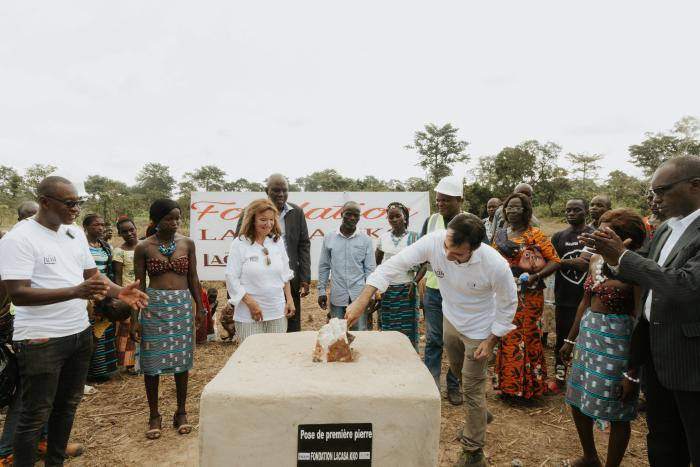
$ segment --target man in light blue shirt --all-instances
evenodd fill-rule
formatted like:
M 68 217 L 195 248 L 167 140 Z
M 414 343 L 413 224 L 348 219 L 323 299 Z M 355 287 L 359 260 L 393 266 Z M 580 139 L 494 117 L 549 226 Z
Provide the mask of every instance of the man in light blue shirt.
M 346 307 L 359 296 L 365 285 L 366 279 L 374 270 L 376 265 L 372 241 L 367 235 L 357 231 L 357 226 L 360 216 L 360 207 L 358 203 L 350 201 L 344 204 L 341 210 L 342 222 L 338 230 L 325 235 L 319 260 L 318 303 L 322 310 L 326 310 L 328 305 L 326 291 L 327 284 L 330 273 L 331 283 L 330 316 L 343 319 Z M 352 328 L 354 330 L 367 330 L 367 325 L 366 311 Z

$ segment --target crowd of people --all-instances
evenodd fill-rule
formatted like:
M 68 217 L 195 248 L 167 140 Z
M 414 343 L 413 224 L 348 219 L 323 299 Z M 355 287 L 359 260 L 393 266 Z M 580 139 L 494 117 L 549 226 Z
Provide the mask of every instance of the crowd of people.
M 700 317 L 695 301 L 700 294 L 700 157 L 676 157 L 662 164 L 654 173 L 647 200 L 652 215 L 645 217 L 626 207 L 613 208 L 608 196 L 569 199 L 565 209 L 568 227 L 549 237 L 533 213 L 533 187 L 521 182 L 506 199 L 489 198 L 483 219 L 464 211 L 462 178 L 446 176 L 435 187 L 436 210 L 417 231 L 409 229 L 410 209 L 396 201 L 385 208 L 388 227 L 376 243 L 358 228 L 361 206 L 352 200 L 342 205 L 340 226 L 324 236 L 318 266 L 318 304 L 330 317 L 345 318 L 352 329 L 392 331 L 402 332 L 419 353 L 422 307 L 425 327 L 424 363 L 441 390 L 443 350 L 449 362 L 444 395 L 452 405 L 464 405 L 465 423 L 459 439 L 463 450 L 457 466 L 484 466 L 487 426 L 493 418 L 485 403 L 490 366 L 493 362 L 493 387 L 506 404 L 559 394 L 569 404 L 584 456 L 563 462 L 565 466 L 620 466 L 630 438 L 630 422 L 638 416 L 640 392 L 646 396 L 648 455 L 651 466 L 700 465 Z M 19 372 L 0 440 L 0 465 L 32 466 L 40 455 L 47 465 L 62 465 L 65 457 L 81 455 L 82 445 L 68 442 L 77 407 L 90 382 L 108 380 L 119 371 L 143 375 L 149 410 L 146 438 L 159 439 L 163 428 L 158 398 L 160 375 L 174 374 L 177 404 L 172 423 L 178 434 L 187 435 L 194 429 L 187 419 L 186 400 L 195 344 L 209 340 L 219 300 L 216 289 L 203 290 L 197 274 L 195 243 L 180 233 L 181 207 L 171 199 L 156 200 L 149 208 L 150 225 L 142 238 L 132 218 L 116 218 L 116 233 L 123 241 L 114 249 L 110 225 L 98 214 L 87 214 L 77 227 L 82 201 L 71 181 L 51 175 L 37 186 L 37 201 L 20 204 L 17 225 L 0 240 L 0 339 L 12 348 Z M 267 179 L 266 197 L 251 202 L 240 217 L 225 268 L 227 296 L 219 318 L 241 342 L 253 334 L 301 331 L 301 298 L 309 294 L 311 285 L 309 233 L 302 208 L 288 201 L 287 178 L 275 173 Z M 602 463 L 592 434 L 595 423 L 610 423 L 607 457 Z M 554 372 L 549 371 L 545 352 L 549 332 L 556 333 Z M 553 304 L 554 326 L 547 325 L 547 302 Z

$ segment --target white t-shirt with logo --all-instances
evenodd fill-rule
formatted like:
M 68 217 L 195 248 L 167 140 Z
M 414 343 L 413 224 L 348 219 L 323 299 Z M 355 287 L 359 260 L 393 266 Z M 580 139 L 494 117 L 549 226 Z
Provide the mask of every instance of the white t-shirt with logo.
M 30 280 L 32 288 L 54 289 L 72 287 L 84 282 L 84 271 L 97 268 L 90 253 L 87 240 L 82 230 L 75 225 L 61 225 L 57 231 L 46 228 L 33 219 L 16 225 L 0 242 L 0 277 L 4 280 Z M 63 337 L 81 332 L 89 326 L 89 322 L 86 309 L 87 301 L 83 299 L 74 299 L 52 304 L 32 306 L 15 306 L 14 331 L 13 340 Z

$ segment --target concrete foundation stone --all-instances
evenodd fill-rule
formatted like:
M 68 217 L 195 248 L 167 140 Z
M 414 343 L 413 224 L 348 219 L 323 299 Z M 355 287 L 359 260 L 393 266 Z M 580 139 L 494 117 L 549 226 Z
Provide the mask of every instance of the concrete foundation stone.
M 298 425 L 316 424 L 372 423 L 372 466 L 436 466 L 438 461 L 440 422 L 440 395 L 432 377 L 407 338 L 399 332 L 354 332 L 356 339 L 351 347 L 357 352 L 357 360 L 351 363 L 313 363 L 311 358 L 315 344 L 317 332 L 254 335 L 246 339 L 215 378 L 205 388 L 201 396 L 199 441 L 201 466 L 281 467 L 297 465 Z M 347 462 L 331 465 L 353 465 Z

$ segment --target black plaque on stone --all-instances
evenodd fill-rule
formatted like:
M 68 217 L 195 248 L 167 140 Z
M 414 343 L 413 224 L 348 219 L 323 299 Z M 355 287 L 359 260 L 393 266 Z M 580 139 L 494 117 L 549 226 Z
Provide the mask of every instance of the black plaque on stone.
M 342 466 L 372 466 L 372 442 L 373 432 L 371 423 L 341 423 L 339 424 L 307 424 L 298 426 L 297 466 L 305 467 L 310 466 L 320 467 L 325 466 L 333 467 Z

